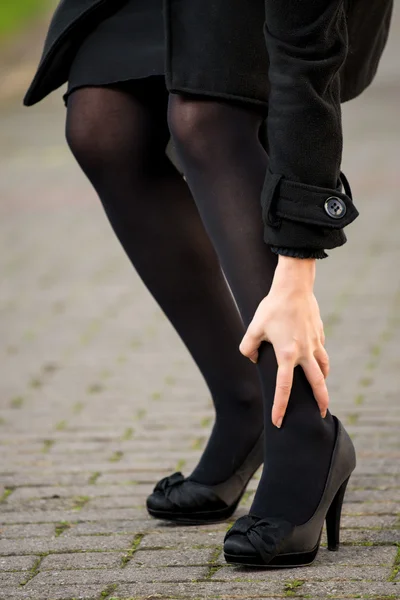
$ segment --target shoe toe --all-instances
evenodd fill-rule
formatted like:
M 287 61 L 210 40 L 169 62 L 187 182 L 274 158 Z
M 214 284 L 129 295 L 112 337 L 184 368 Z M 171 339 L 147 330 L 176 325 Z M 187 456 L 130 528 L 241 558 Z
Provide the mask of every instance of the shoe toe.
M 256 557 L 257 553 L 256 551 L 245 535 L 230 535 L 226 540 L 224 544 L 224 552 L 226 556 L 233 557 Z
M 162 493 L 157 491 L 148 496 L 146 503 L 148 511 L 161 512 L 171 512 L 174 507 L 171 501 Z

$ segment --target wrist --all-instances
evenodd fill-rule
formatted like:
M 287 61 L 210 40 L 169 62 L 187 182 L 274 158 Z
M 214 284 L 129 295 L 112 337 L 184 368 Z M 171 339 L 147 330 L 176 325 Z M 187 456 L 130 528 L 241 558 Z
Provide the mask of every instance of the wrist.
M 311 290 L 312 291 L 315 279 L 316 267 L 316 259 L 305 259 L 279 255 L 278 263 L 274 277 L 274 284 L 282 286 L 307 290 Z

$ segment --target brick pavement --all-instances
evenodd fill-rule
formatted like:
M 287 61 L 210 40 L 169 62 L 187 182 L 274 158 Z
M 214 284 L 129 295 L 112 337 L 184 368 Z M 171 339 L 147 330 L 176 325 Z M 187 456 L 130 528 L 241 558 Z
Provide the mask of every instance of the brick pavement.
M 330 384 L 332 409 L 347 425 L 358 449 L 358 466 L 349 486 L 344 512 L 341 551 L 333 555 L 323 547 L 314 566 L 302 569 L 268 572 L 227 567 L 220 552 L 226 524 L 195 528 L 170 526 L 147 518 L 142 502 L 158 478 L 177 468 L 188 472 L 196 462 L 211 425 L 212 410 L 206 389 L 182 344 L 131 269 L 113 236 L 91 189 L 75 165 L 63 141 L 63 107 L 58 94 L 29 111 L 8 103 L 0 111 L 0 196 L 1 333 L 0 466 L 0 600 L 208 598 L 400 598 L 399 514 L 400 476 L 399 404 L 400 284 L 398 268 L 400 258 L 398 193 L 399 183 L 400 130 L 396 100 L 400 92 L 396 71 L 400 25 L 397 17 L 392 43 L 386 54 L 378 85 L 373 86 L 362 98 L 345 107 L 346 148 L 343 168 L 350 174 L 361 216 L 349 230 L 350 242 L 318 266 L 318 291 L 325 322 L 332 365 Z M 258 481 L 253 480 L 237 514 L 244 513 Z

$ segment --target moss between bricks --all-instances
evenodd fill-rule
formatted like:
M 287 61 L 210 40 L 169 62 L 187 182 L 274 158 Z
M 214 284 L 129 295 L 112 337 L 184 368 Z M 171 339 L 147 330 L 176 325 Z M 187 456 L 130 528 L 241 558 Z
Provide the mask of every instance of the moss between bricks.
M 90 394 L 95 394 L 100 393 L 105 390 L 105 386 L 98 382 L 95 382 L 87 387 L 87 393 Z
M 29 571 L 26 579 L 22 582 L 20 584 L 21 587 L 25 586 L 25 585 L 39 573 L 40 567 L 41 564 L 44 558 L 50 554 L 46 552 L 40 554 L 35 561 L 32 567 Z
M 111 456 L 109 459 L 109 462 L 117 462 L 121 460 L 123 456 L 123 452 L 121 451 L 115 451 Z
M 72 509 L 75 510 L 80 510 L 90 501 L 90 497 L 86 496 L 78 496 L 73 498 L 73 504 Z
M 210 580 L 222 567 L 222 565 L 219 565 L 215 564 L 220 555 L 220 554 L 222 550 L 222 546 L 217 546 L 213 551 L 210 558 L 209 563 L 210 565 L 209 570 L 205 577 L 205 580 Z
M 194 440 L 191 445 L 191 449 L 196 450 L 201 450 L 205 442 L 205 438 L 203 437 L 199 437 Z
M 200 426 L 205 428 L 210 426 L 212 421 L 211 417 L 206 417 L 202 419 L 200 423 Z
M 12 397 L 10 404 L 11 408 L 21 408 L 22 405 L 24 401 L 24 398 L 21 396 L 17 396 L 13 398 Z
M 255 492 L 249 491 L 245 491 L 243 494 L 242 498 L 240 503 L 243 505 L 246 504 L 246 503 L 254 493 Z
M 181 472 L 180 471 L 185 467 L 186 463 L 186 460 L 184 459 L 180 459 L 176 464 L 175 471 Z
M 30 379 L 29 386 L 34 389 L 37 389 L 43 386 L 43 381 L 38 377 L 34 377 Z
M 43 442 L 42 452 L 44 453 L 48 453 L 51 449 L 54 444 L 55 444 L 55 440 L 49 439 L 45 439 Z
M 56 537 L 59 537 L 65 531 L 70 528 L 71 528 L 71 523 L 67 521 L 61 521 L 61 522 L 55 525 L 55 533 Z
M 1 503 L 5 502 L 15 489 L 15 487 L 6 487 L 3 493 L 0 497 L 0 503 Z
M 284 588 L 285 596 L 287 597 L 300 596 L 299 592 L 301 587 L 302 587 L 305 582 L 304 580 L 300 580 L 294 579 L 286 582 Z
M 127 441 L 132 439 L 134 432 L 134 431 L 132 427 L 128 427 L 130 428 L 127 428 L 121 438 L 123 441 Z
M 139 547 L 142 540 L 144 536 L 144 534 L 137 534 L 134 539 L 131 548 L 128 550 L 127 554 L 122 557 L 121 562 L 121 567 L 125 567 L 128 564 Z
M 85 405 L 81 402 L 76 402 L 73 407 L 72 409 L 74 413 L 74 414 L 78 414 L 83 410 L 84 406 Z
M 390 576 L 389 579 L 390 582 L 394 581 L 396 577 L 400 571 L 400 544 L 398 544 L 398 548 L 396 556 L 393 565 L 392 571 Z
M 88 481 L 89 485 L 90 483 L 91 485 L 96 483 L 98 478 L 101 476 L 101 472 L 95 472 L 89 477 Z
M 142 419 L 146 416 L 147 412 L 145 409 L 140 409 L 136 411 L 134 419 L 135 418 L 136 420 L 140 420 Z
M 100 597 L 101 600 L 109 598 L 110 594 L 112 594 L 117 588 L 117 584 L 110 584 L 101 592 Z

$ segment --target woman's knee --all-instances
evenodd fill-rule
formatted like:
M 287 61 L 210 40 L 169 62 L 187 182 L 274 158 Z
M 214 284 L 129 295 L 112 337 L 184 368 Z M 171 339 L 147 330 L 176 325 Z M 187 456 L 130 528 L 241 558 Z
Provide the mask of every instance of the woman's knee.
M 183 154 L 188 158 L 194 160 L 201 160 L 207 157 L 213 145 L 214 139 L 213 133 L 216 129 L 218 124 L 218 117 L 221 112 L 221 108 L 217 103 L 201 99 L 194 99 L 176 94 L 171 94 L 168 111 L 168 123 L 170 132 L 175 146 L 179 154 Z
M 185 161 L 212 162 L 221 151 L 232 151 L 239 150 L 246 141 L 257 141 L 259 128 L 262 121 L 262 116 L 256 112 L 235 104 L 216 100 L 209 98 L 195 98 L 183 96 L 176 94 L 171 94 L 169 103 L 168 118 L 169 129 L 178 153 Z
M 144 106 L 131 94 L 119 89 L 107 88 L 85 87 L 75 91 L 68 97 L 66 129 L 66 136 L 67 142 L 73 154 L 82 168 L 86 171 L 90 170 L 115 169 L 121 170 L 126 167 L 134 170 L 135 165 L 142 166 L 143 161 L 150 162 L 148 155 L 157 154 L 158 150 L 156 135 L 157 131 L 152 117 Z
M 90 110 L 83 100 L 78 91 L 71 94 L 68 100 L 66 125 L 65 132 L 67 143 L 72 153 L 78 162 L 83 168 L 91 166 L 106 164 L 109 160 L 112 150 L 110 137 L 106 132 L 106 114 L 101 110 Z

